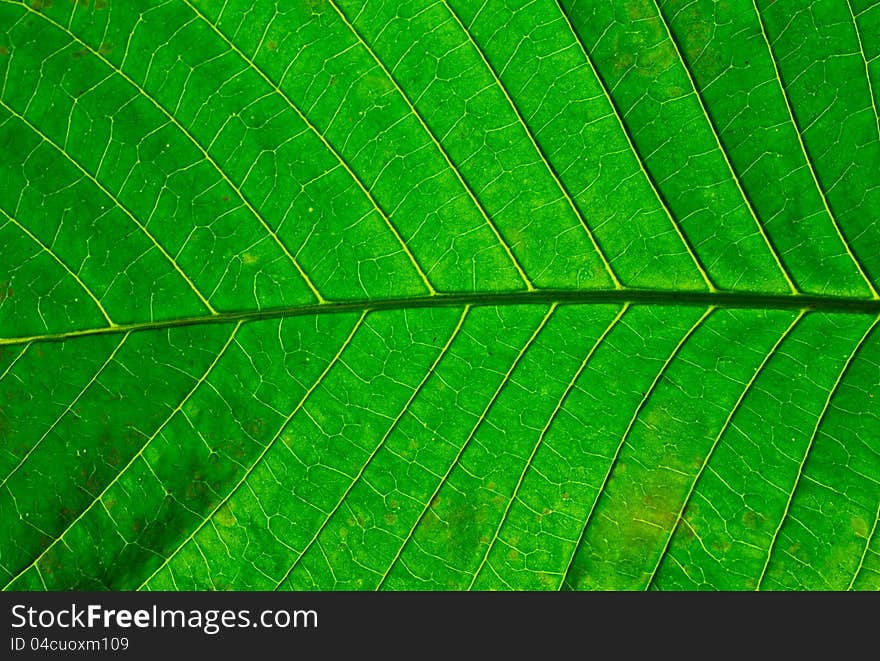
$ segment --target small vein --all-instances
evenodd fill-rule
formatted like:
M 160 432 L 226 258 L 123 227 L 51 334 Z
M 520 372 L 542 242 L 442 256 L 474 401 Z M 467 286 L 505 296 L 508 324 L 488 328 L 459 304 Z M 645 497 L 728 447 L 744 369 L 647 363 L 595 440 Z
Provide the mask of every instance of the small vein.
M 319 303 L 325 302 L 324 298 L 291 252 L 265 220 L 257 211 L 246 197 L 238 186 L 234 184 L 228 175 L 204 147 L 197 141 L 192 133 L 180 123 L 176 116 L 163 106 L 140 85 L 121 69 L 108 60 L 100 50 L 96 50 L 82 40 L 69 29 L 45 14 L 36 10 L 25 4 L 21 6 L 45 20 L 63 32 L 74 41 L 100 60 L 108 67 L 119 75 L 135 89 L 141 96 L 147 100 L 173 124 L 191 143 L 231 189 L 284 253 Z M 0 0 L 8 4 L 20 4 L 10 2 L 10 0 Z
M 351 492 L 367 470 L 374 458 L 384 446 L 385 442 L 397 427 L 399 422 L 421 392 L 425 384 L 435 371 L 459 333 L 471 308 L 470 306 L 465 306 L 459 319 L 451 334 L 421 381 L 417 386 L 372 453 L 363 465 L 335 506 L 326 517 L 324 521 L 285 574 L 276 584 L 274 589 L 278 590 L 293 572 L 296 566 L 318 539 L 337 511 L 346 500 Z
M 745 386 L 715 438 L 698 471 L 683 502 L 656 562 L 655 566 L 646 585 L 644 590 L 650 590 L 667 553 L 679 525 L 684 519 L 685 512 L 705 470 L 709 463 L 711 458 L 721 439 L 726 432 L 746 396 L 780 346 L 806 314 L 806 310 L 799 313 L 775 342 Z
M 4 370 L 0 376 L 0 382 L 4 379 L 19 361 L 27 352 L 32 345 L 32 343 L 26 343 L 23 347 L 18 354 L 12 361 Z
M 536 289 L 514 254 L 510 245 L 506 242 L 497 226 L 490 218 L 483 205 L 479 201 L 472 188 L 464 178 L 460 170 L 454 163 L 448 153 L 412 102 L 396 79 L 339 7 L 334 0 L 329 0 L 331 4 L 347 27 L 371 56 L 394 86 L 397 91 L 444 159 L 493 233 L 528 290 L 532 291 Z
M 588 528 L 599 502 L 603 496 L 627 439 L 638 417 L 658 385 L 670 365 L 691 337 L 707 318 L 715 311 L 716 307 L 710 305 L 680 340 L 662 366 L 637 407 L 624 432 L 610 463 L 597 494 L 585 519 L 579 538 L 569 559 L 557 589 L 560 590 L 565 586 L 577 555 L 582 545 Z
M 878 300 L 880 296 L 851 247 L 835 215 L 831 209 L 824 190 L 820 183 L 811 158 L 805 145 L 801 129 L 795 116 L 788 93 L 787 88 L 783 81 L 772 44 L 767 33 L 763 17 L 757 5 L 756 0 L 752 0 L 754 10 L 757 16 L 763 38 L 765 42 L 774 68 L 775 76 L 787 108 L 788 114 L 815 186 L 823 203 L 826 212 L 845 250 L 869 289 L 873 299 Z
M 788 272 L 757 214 L 749 197 L 746 192 L 738 175 L 722 142 L 714 121 L 708 111 L 703 99 L 702 94 L 695 81 L 686 60 L 683 55 L 657 0 L 652 0 L 671 44 L 675 50 L 701 108 L 703 114 L 711 130 L 716 143 L 734 182 L 758 230 L 777 266 L 793 295 L 802 294 Z
M 626 303 L 621 308 L 590 349 L 571 379 L 544 426 L 534 447 L 521 473 L 491 540 L 488 544 L 482 559 L 467 589 L 471 590 L 486 563 L 497 540 L 513 504 L 516 500 L 526 475 L 533 464 L 534 459 L 548 431 L 578 380 L 597 350 L 614 328 L 629 308 L 630 304 Z M 503 582 L 502 577 L 497 577 Z
M 90 173 L 62 148 L 25 117 L 6 104 L 4 100 L 0 99 L 0 105 L 11 114 L 28 127 L 46 143 L 50 145 L 69 161 L 74 167 L 100 189 L 105 196 L 119 208 L 130 221 L 135 224 L 168 261 L 213 316 L 218 313 L 192 281 L 183 271 L 177 262 L 149 231 L 95 176 Z
M 461 458 L 504 388 L 508 383 L 512 374 L 525 354 L 546 325 L 558 306 L 555 302 L 550 307 L 540 323 L 514 359 L 495 391 L 443 476 L 439 481 L 434 491 L 428 499 L 422 511 L 408 533 L 378 584 L 375 590 L 380 590 L 411 540 L 440 490 L 447 481 L 453 470 L 458 465 Z
M 459 17 L 446 0 L 440 0 L 461 29 L 491 75 L 496 86 L 502 93 L 508 104 L 515 114 L 526 135 L 536 151 L 546 169 L 563 195 L 567 203 L 578 219 L 602 263 L 615 288 L 622 290 L 623 286 L 602 249 L 598 243 L 589 225 L 567 189 L 552 166 L 543 149 L 538 142 L 495 70 L 467 27 L 463 23 Z
M 830 404 L 850 366 L 859 351 L 865 344 L 880 320 L 878 317 L 873 321 L 852 350 L 840 371 L 826 399 L 815 425 L 803 456 L 800 462 L 794 484 L 790 492 L 785 508 L 769 545 L 766 558 L 755 588 L 756 591 L 760 589 L 770 563 L 773 552 L 781 530 L 788 517 L 792 503 L 804 473 L 805 466 L 809 457 L 812 447 L 827 413 L 830 408 Z
M 93 385 L 107 367 L 113 360 L 128 338 L 131 333 L 125 333 L 106 359 L 72 401 L 50 426 L 45 432 L 19 461 L 16 465 L 4 478 L 0 483 L 0 488 L 6 485 L 9 479 L 13 477 L 21 467 L 36 450 L 55 428 L 58 424 L 76 405 L 89 388 Z
M 8 589 L 15 581 L 32 567 L 36 567 L 41 559 L 77 525 L 96 504 L 103 503 L 102 499 L 143 453 L 151 443 L 171 421 L 207 378 L 226 351 L 242 324 L 239 322 L 233 329 L 229 337 L 222 348 L 203 374 L 196 382 L 188 393 L 128 462 L 92 501 L 62 532 L 54 541 L 41 552 L 39 556 L 23 569 L 4 586 L 3 590 Z
M 680 222 L 676 219 L 635 143 L 620 111 L 604 80 L 598 71 L 580 35 L 575 29 L 561 0 L 555 0 L 557 6 L 569 29 L 572 34 L 611 108 L 631 151 L 634 155 L 644 176 L 649 184 L 654 194 L 670 221 L 675 231 L 695 265 L 710 292 L 718 290 L 710 277 L 692 244 L 684 232 Z
M 297 114 L 300 119 L 318 138 L 324 146 L 337 160 L 377 211 L 387 226 L 393 234 L 415 269 L 419 277 L 430 294 L 437 294 L 436 290 L 395 225 L 360 179 L 341 155 L 284 91 L 274 82 L 242 51 L 222 32 L 188 0 L 182 0 L 203 22 L 223 40 L 225 44 L 243 60 L 254 72 L 258 74 L 287 105 Z
M 852 17 L 856 35 L 859 45 L 860 53 L 865 65 L 865 73 L 868 87 L 868 91 L 871 101 L 873 111 L 876 121 L 878 133 L 878 138 L 880 138 L 880 114 L 878 110 L 869 68 L 869 62 L 866 55 L 862 40 L 857 18 L 852 6 L 852 0 L 847 0 L 847 6 Z
M 337 363 L 345 350 L 351 343 L 358 330 L 362 325 L 368 313 L 364 311 L 355 323 L 333 358 L 282 423 L 276 433 L 242 476 L 225 497 L 207 514 L 202 521 L 154 571 L 141 583 L 137 590 L 143 589 L 176 555 L 181 549 L 195 537 L 214 516 L 238 491 L 255 469 L 259 466 L 293 418 L 321 383 L 326 376 Z
M 110 317 L 99 299 L 77 274 L 73 272 L 70 268 L 51 248 L 46 245 L 15 218 L 6 212 L 4 209 L 0 208 L 0 212 L 7 220 L 13 224 L 32 240 L 45 252 L 56 261 L 90 298 L 94 302 L 102 316 L 103 316 L 111 329 L 118 326 Z
M 853 590 L 855 584 L 865 563 L 865 559 L 869 550 L 880 520 L 880 505 L 878 505 L 878 509 L 875 516 L 873 526 L 868 536 L 857 567 L 847 589 L 849 591 Z

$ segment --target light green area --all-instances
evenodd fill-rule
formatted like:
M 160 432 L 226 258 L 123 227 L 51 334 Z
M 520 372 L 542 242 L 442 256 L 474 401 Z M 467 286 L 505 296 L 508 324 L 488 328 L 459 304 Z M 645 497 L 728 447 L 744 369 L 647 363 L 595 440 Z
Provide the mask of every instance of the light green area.
M 880 3 L 863 0 L 720 2 L 702 0 L 315 1 L 280 2 L 0 0 L 0 584 L 10 589 L 219 590 L 879 589 L 880 579 L 880 119 Z

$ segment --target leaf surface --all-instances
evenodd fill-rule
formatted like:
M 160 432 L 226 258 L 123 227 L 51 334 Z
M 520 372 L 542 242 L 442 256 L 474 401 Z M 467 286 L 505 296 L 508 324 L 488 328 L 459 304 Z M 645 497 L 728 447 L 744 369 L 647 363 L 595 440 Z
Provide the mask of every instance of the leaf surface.
M 880 5 L 870 0 L 693 0 L 374 1 L 308 0 L 285 2 L 0 0 L 0 522 L 0 582 L 8 589 L 877 589 L 880 585 L 880 294 Z

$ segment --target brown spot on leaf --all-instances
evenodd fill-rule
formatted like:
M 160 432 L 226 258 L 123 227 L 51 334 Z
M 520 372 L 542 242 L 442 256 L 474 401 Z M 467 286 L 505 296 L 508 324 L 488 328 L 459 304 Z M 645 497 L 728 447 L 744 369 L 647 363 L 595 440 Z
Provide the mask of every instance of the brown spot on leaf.
M 245 426 L 246 430 L 250 435 L 255 436 L 259 435 L 263 430 L 265 423 L 262 418 L 258 418 L 248 422 Z
M 277 50 L 277 42 L 273 40 L 270 40 L 267 45 L 268 50 L 273 51 Z
M 633 21 L 638 21 L 653 17 L 653 15 L 649 3 L 642 0 L 630 0 L 624 3 L 627 16 Z
M 758 527 L 760 515 L 753 511 L 749 510 L 744 513 L 742 517 L 742 522 L 747 528 L 754 529 Z
M 37 11 L 42 11 L 40 10 L 51 8 L 52 4 L 52 0 L 32 0 L 30 4 L 31 8 Z
M 236 458 L 242 458 L 246 456 L 247 452 L 245 446 L 237 439 L 232 439 L 230 438 L 220 443 L 218 447 L 220 451 L 229 456 L 232 456 Z
M 8 54 L 8 49 L 6 46 L 0 45 L 0 56 L 4 56 Z
M 99 48 L 99 52 L 103 55 L 111 54 L 113 50 L 113 46 L 112 42 L 102 42 Z
M 627 71 L 632 68 L 635 63 L 636 59 L 634 54 L 627 52 L 617 54 L 613 61 L 614 71 L 618 74 Z
M 187 485 L 185 492 L 185 496 L 187 500 L 193 500 L 200 499 L 206 494 L 206 485 L 200 481 L 193 481 Z
M 86 481 L 85 485 L 86 489 L 89 494 L 97 494 L 99 490 L 99 482 L 94 474 L 91 474 Z
M 715 539 L 710 545 L 713 550 L 722 555 L 728 552 L 732 546 L 732 545 L 728 540 L 724 539 Z
M 95 4 L 94 6 L 96 10 L 103 10 L 107 9 L 109 5 L 109 1 L 107 0 L 96 0 Z

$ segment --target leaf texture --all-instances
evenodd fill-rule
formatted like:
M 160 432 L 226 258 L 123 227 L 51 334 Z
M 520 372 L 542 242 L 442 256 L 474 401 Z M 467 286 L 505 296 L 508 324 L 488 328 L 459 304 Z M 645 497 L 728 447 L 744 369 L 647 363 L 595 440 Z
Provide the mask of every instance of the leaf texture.
M 763 589 L 880 589 L 880 120 L 880 4 L 871 0 L 544 0 L 428 1 L 0 0 L 0 522 L 0 583 L 7 589 L 217 590 L 384 589 Z

